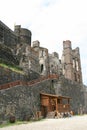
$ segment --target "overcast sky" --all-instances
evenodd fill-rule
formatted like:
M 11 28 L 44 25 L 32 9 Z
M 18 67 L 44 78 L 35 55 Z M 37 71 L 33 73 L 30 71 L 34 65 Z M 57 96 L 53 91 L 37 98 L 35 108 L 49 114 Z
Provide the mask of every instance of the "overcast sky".
M 86 45 L 87 39 L 87 0 L 0 0 L 0 20 L 3 22 L 13 30 L 14 30 L 14 25 L 20 25 L 24 28 L 26 28 L 32 31 L 32 41 L 37 40 L 39 40 L 42 47 L 44 47 L 48 48 L 50 53 L 54 52 L 55 51 L 59 53 L 61 59 L 62 49 L 62 42 L 65 40 L 71 40 L 73 49 L 77 47 L 81 48 L 80 49 L 81 62 L 82 66 L 83 81 L 87 86 L 87 57 L 86 59 L 87 51 L 87 43 Z

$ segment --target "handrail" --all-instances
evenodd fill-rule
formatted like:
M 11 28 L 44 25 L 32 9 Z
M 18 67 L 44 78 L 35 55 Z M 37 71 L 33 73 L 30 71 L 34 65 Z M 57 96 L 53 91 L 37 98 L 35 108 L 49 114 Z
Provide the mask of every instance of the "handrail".
M 58 75 L 52 74 L 53 75 L 43 76 L 38 79 L 32 80 L 28 82 L 19 80 L 12 82 L 0 85 L 0 90 L 10 88 L 17 85 L 25 85 L 30 86 L 43 81 L 45 80 L 52 79 L 58 79 Z

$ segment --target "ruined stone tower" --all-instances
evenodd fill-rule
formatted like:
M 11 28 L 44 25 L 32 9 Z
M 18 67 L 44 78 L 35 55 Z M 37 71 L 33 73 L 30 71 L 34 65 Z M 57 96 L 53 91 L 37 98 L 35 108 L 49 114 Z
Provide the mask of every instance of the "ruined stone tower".
M 31 35 L 32 35 L 30 30 L 23 28 L 21 28 L 21 25 L 16 25 L 14 29 L 14 32 L 18 38 L 20 44 L 21 43 L 25 43 L 31 46 Z
M 45 75 L 45 76 L 49 74 L 49 64 L 48 53 L 48 49 L 43 47 L 40 47 L 40 43 L 37 39 L 36 41 L 33 41 L 33 48 L 34 50 L 39 52 L 39 57 L 40 71 L 41 75 Z
M 72 51 L 71 41 L 67 40 L 65 41 L 63 41 L 63 49 L 62 62 L 63 70 L 63 74 L 65 77 L 66 78 L 77 82 L 82 83 L 82 75 L 81 68 L 80 57 L 79 48 L 77 48 L 73 50 Z

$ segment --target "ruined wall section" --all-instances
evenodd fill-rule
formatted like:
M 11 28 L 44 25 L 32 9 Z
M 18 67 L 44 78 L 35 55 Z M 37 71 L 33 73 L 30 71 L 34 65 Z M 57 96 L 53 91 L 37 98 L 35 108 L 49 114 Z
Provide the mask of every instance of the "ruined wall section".
M 72 50 L 73 62 L 73 69 L 74 81 L 76 81 L 80 83 L 82 83 L 82 77 L 81 66 L 81 62 L 80 57 L 79 48 L 77 46 L 77 48 Z
M 37 51 L 39 52 L 39 57 L 40 71 L 41 75 L 45 75 L 45 76 L 49 74 L 49 63 L 48 50 L 47 48 L 40 47 L 40 42 L 38 41 L 34 41 L 33 44 L 32 48 Z
M 71 42 L 72 41 L 66 40 L 67 41 L 63 41 L 63 48 L 62 63 L 63 75 L 66 76 L 64 77 L 73 81 L 75 81 L 79 83 L 82 83 L 82 76 L 81 67 L 81 63 L 79 50 L 78 46 L 76 49 L 72 49 Z
M 72 60 L 72 51 L 71 42 L 67 40 L 68 41 L 63 41 L 63 57 L 62 55 L 63 60 L 62 65 L 63 63 L 63 73 L 66 79 L 67 78 L 73 80 L 73 73 Z
M 50 70 L 50 74 L 60 74 L 60 64 L 59 57 L 58 53 L 54 52 L 51 54 L 49 54 L 49 60 Z
M 19 59 L 20 63 L 19 62 L 19 66 L 23 68 L 24 72 L 26 72 L 27 75 L 28 71 L 30 74 L 30 71 L 33 71 L 39 74 L 40 72 L 39 57 L 39 52 L 34 50 L 32 47 L 27 44 L 21 44 L 23 45 L 18 45 L 17 47 L 16 54 Z

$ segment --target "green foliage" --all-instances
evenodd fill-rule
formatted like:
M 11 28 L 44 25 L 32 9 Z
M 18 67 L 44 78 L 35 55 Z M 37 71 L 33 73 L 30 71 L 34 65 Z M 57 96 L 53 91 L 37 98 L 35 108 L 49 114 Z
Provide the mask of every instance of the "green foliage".
M 27 122 L 23 121 L 17 121 L 14 123 L 10 123 L 9 121 L 6 123 L 2 123 L 0 126 L 0 128 L 11 126 L 15 125 L 19 125 L 29 123 L 26 121 Z
M 5 68 L 9 69 L 18 73 L 24 74 L 23 69 L 20 67 L 15 65 L 7 64 L 3 62 L 0 60 L 0 66 Z

